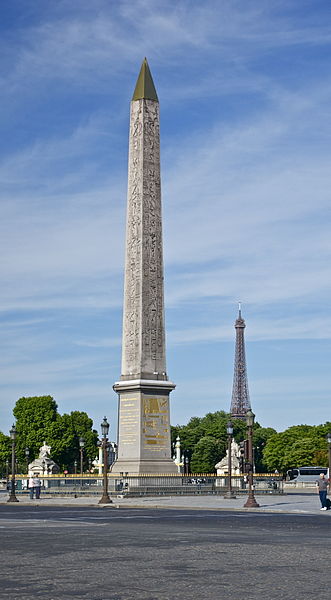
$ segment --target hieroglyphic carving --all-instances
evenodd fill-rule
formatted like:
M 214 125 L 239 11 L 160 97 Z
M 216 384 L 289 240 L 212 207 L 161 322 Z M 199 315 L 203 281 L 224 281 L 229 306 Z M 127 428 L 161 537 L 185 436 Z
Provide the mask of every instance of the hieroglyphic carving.
M 166 373 L 165 359 L 164 308 L 163 287 L 162 228 L 160 171 L 159 118 L 159 106 L 157 101 L 141 99 L 131 102 L 128 197 L 126 255 L 122 366 L 122 375 L 145 374 Z

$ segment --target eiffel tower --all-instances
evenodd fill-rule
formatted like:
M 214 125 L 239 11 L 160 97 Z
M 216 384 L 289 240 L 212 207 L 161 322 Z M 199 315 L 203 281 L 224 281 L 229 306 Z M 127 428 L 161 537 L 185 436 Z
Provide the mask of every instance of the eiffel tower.
M 232 396 L 230 412 L 232 418 L 238 418 L 244 420 L 247 412 L 251 407 L 249 395 L 247 373 L 245 351 L 244 330 L 246 326 L 245 321 L 242 317 L 241 312 L 241 305 L 239 302 L 239 313 L 235 323 L 236 335 L 235 357 L 234 366 L 234 372 Z

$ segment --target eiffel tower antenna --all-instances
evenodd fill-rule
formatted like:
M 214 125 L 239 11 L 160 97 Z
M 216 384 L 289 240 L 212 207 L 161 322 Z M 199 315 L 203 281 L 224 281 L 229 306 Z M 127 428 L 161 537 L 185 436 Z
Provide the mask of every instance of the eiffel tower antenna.
M 247 412 L 251 407 L 249 395 L 246 363 L 245 350 L 244 330 L 246 326 L 245 321 L 242 317 L 241 310 L 241 301 L 238 304 L 238 317 L 235 322 L 236 338 L 235 352 L 234 371 L 233 386 L 230 413 L 232 418 L 238 418 L 244 420 Z

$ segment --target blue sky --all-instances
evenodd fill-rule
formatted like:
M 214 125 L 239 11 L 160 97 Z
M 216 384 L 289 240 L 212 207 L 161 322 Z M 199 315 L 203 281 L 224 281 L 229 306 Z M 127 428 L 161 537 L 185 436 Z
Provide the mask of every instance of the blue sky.
M 0 177 L 1 181 L 0 260 L 0 430 L 7 432 L 12 423 L 12 408 L 20 396 L 51 394 L 57 401 L 60 413 L 85 409 L 98 427 L 105 413 L 112 422 L 112 438 L 115 434 L 117 399 L 111 387 L 120 376 L 121 334 L 129 105 L 142 60 L 147 56 L 160 100 L 168 374 L 178 387 L 171 397 L 171 422 L 183 424 L 192 416 L 229 408 L 232 386 L 237 301 L 241 299 L 246 323 L 246 349 L 251 403 L 260 424 L 281 430 L 296 423 L 316 424 L 330 420 L 331 279 L 330 274 L 331 237 L 330 232 L 331 81 L 330 77 L 331 7 L 329 0 L 239 0 L 171 1 L 3 0 L 0 9 L 0 74 L 1 96 Z

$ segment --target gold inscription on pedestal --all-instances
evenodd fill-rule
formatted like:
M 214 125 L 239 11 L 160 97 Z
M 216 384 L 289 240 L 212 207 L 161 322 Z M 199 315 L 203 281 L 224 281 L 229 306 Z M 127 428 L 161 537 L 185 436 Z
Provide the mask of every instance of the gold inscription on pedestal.
M 144 448 L 149 451 L 159 452 L 168 450 L 168 437 L 169 433 L 168 412 L 167 408 L 168 400 L 160 398 L 144 398 L 143 401 L 143 428 L 142 428 Z
M 128 399 L 121 399 L 120 406 L 120 444 L 127 446 L 136 444 L 138 438 L 137 436 L 139 420 L 139 413 L 138 400 L 135 398 Z

